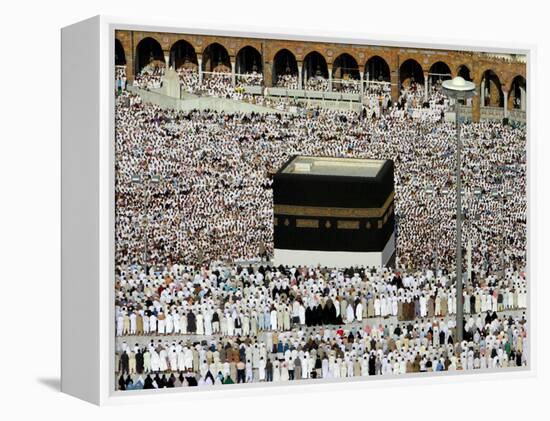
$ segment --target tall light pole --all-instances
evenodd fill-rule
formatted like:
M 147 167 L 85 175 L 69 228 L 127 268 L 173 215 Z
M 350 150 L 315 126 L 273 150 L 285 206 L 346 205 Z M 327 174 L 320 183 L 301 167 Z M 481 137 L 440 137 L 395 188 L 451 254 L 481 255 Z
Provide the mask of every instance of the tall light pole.
M 461 169 L 461 148 L 460 129 L 461 123 L 459 117 L 459 100 L 464 100 L 475 95 L 475 84 L 459 76 L 451 80 L 447 80 L 442 83 L 443 92 L 450 98 L 455 99 L 455 119 L 457 139 L 456 152 L 456 295 L 457 301 L 456 324 L 456 343 L 462 342 L 463 336 L 463 304 L 462 300 L 463 292 L 462 247 L 462 196 Z
M 435 273 L 437 278 L 439 271 L 439 240 L 435 234 L 436 230 L 438 229 L 442 232 L 441 219 L 436 220 L 433 216 L 430 221 L 433 227 L 432 235 L 435 239 L 434 250 L 435 259 L 434 263 L 435 265 Z M 444 188 L 439 192 L 433 187 L 428 187 L 425 189 L 425 193 L 434 200 L 434 204 L 436 201 L 436 196 L 441 198 L 445 196 L 449 193 L 448 189 Z M 437 204 L 434 205 L 437 206 Z M 445 209 L 445 207 L 442 208 Z

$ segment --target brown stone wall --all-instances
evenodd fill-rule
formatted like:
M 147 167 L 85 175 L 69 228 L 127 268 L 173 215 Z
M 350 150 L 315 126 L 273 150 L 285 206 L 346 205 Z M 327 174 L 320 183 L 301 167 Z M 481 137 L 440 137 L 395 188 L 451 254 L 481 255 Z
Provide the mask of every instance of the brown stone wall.
M 150 37 L 159 42 L 164 53 L 168 57 L 172 46 L 179 40 L 185 40 L 191 44 L 200 59 L 206 47 L 215 42 L 225 47 L 232 62 L 240 49 L 249 45 L 261 53 L 265 85 L 271 87 L 273 62 L 276 53 L 282 49 L 287 49 L 295 55 L 298 65 L 301 66 L 304 58 L 310 51 L 317 51 L 324 57 L 330 69 L 336 58 L 343 53 L 348 53 L 357 61 L 359 69 L 362 73 L 369 58 L 379 56 L 385 60 L 390 69 L 391 83 L 396 84 L 399 80 L 399 65 L 408 59 L 413 59 L 419 63 L 425 74 L 429 72 L 432 65 L 440 60 L 450 68 L 453 77 L 457 75 L 458 70 L 461 65 L 468 67 L 471 76 L 479 91 L 482 75 L 487 70 L 492 70 L 497 76 L 504 92 L 510 92 L 513 79 L 519 75 L 526 78 L 526 64 L 518 61 L 509 61 L 479 53 L 449 50 L 342 44 L 326 42 L 317 42 L 236 37 L 137 31 L 116 31 L 115 37 L 120 40 L 125 52 L 128 78 L 132 81 L 134 74 L 136 47 L 143 38 Z M 480 95 L 474 98 L 473 110 L 474 120 L 479 119 Z M 392 85 L 392 99 L 397 100 L 399 93 L 399 85 Z

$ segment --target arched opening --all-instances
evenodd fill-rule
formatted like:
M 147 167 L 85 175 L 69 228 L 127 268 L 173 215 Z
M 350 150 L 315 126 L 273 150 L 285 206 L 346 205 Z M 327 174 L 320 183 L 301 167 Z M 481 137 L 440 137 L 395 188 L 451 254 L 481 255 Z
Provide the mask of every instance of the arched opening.
M 468 81 L 472 81 L 470 69 L 465 65 L 461 65 L 458 69 L 457 75 Z
M 526 99 L 527 101 L 526 92 L 526 80 L 523 76 L 519 75 L 514 78 L 512 82 L 508 101 L 509 101 L 508 108 L 518 110 L 525 111 L 526 107 Z
M 431 66 L 429 70 L 428 76 L 429 76 L 428 80 L 431 86 L 429 87 L 440 86 L 443 81 L 449 79 L 452 77 L 450 68 L 447 64 L 441 61 L 438 61 Z
M 262 73 L 262 58 L 260 52 L 255 48 L 250 46 L 246 46 L 241 49 L 237 54 L 236 59 L 236 70 L 238 74 L 258 73 Z
M 170 52 L 170 57 L 169 62 L 171 67 L 172 67 L 177 71 L 181 85 L 185 87 L 188 92 L 192 92 L 198 86 L 198 64 L 197 55 L 193 46 L 187 40 L 179 40 L 172 45 Z
M 328 67 L 325 59 L 318 51 L 312 51 L 305 56 L 303 63 L 303 79 L 305 82 L 305 88 L 311 90 L 325 91 L 329 89 L 328 78 Z
M 126 65 L 126 61 L 125 52 L 121 42 L 117 39 L 115 39 L 115 66 L 124 66 Z
M 225 47 L 218 43 L 213 43 L 206 47 L 203 53 L 202 59 L 202 63 L 203 71 L 207 72 L 224 73 L 231 73 L 231 63 L 229 55 Z
M 275 81 L 275 85 L 279 87 L 285 87 L 289 89 L 298 89 L 298 71 L 296 58 L 293 53 L 286 49 L 281 50 L 275 55 L 273 63 L 273 80 Z
M 126 88 L 126 61 L 125 52 L 121 42 L 117 39 L 115 39 L 115 72 L 116 90 L 119 91 Z
M 424 76 L 422 68 L 420 64 L 416 60 L 412 59 L 409 59 L 402 63 L 399 69 L 399 75 L 400 85 L 401 89 L 408 89 L 412 88 L 415 89 L 424 84 Z
M 163 52 L 160 44 L 154 38 L 147 37 L 139 42 L 136 48 L 136 75 L 144 71 L 150 73 L 154 72 L 157 69 L 165 67 L 165 62 Z
M 179 40 L 171 46 L 170 55 L 170 66 L 176 70 L 183 69 L 188 70 L 192 70 L 196 71 L 198 66 L 197 56 L 194 47 L 188 42 L 184 40 Z
M 377 98 L 381 95 L 391 95 L 391 83 L 390 85 L 391 78 L 389 65 L 387 63 L 381 56 L 372 56 L 366 63 L 364 77 L 366 81 L 365 90 L 364 92 L 367 97 L 373 97 Z
M 365 80 L 372 82 L 390 82 L 390 70 L 389 66 L 386 61 L 382 58 L 378 56 L 374 56 L 369 59 L 365 65 Z
M 249 85 L 261 85 L 263 82 L 263 70 L 261 53 L 253 47 L 249 46 L 245 46 L 236 54 L 236 73 L 238 74 L 237 81 Z
M 495 72 L 491 70 L 488 70 L 483 73 L 481 80 L 481 87 L 480 91 L 481 99 L 481 105 L 487 107 L 504 107 L 504 97 L 500 81 L 498 77 Z
M 359 92 L 359 82 L 360 78 L 359 69 L 356 59 L 348 53 L 343 53 L 334 60 L 333 67 L 333 89 L 337 91 L 350 92 Z

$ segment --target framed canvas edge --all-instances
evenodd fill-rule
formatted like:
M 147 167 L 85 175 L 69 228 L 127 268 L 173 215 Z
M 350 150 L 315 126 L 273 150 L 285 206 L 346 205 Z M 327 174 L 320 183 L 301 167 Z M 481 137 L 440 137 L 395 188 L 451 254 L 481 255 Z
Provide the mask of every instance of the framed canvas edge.
M 177 22 L 164 20 L 144 25 L 131 19 L 100 15 L 100 138 L 99 182 L 100 186 L 100 322 L 100 405 L 127 404 L 175 401 L 191 401 L 215 398 L 263 396 L 267 389 L 273 396 L 295 393 L 313 393 L 342 391 L 359 388 L 366 389 L 373 387 L 394 387 L 473 382 L 491 380 L 496 381 L 531 378 L 537 376 L 536 334 L 536 320 L 532 319 L 536 312 L 536 281 L 530 282 L 528 289 L 528 307 L 526 312 L 530 329 L 527 343 L 529 365 L 525 368 L 488 370 L 483 372 L 425 373 L 408 375 L 404 377 L 359 378 L 342 381 L 318 380 L 289 385 L 280 384 L 276 385 L 250 384 L 221 388 L 204 388 L 130 393 L 115 391 L 114 357 L 115 352 L 114 299 L 114 225 L 115 221 L 114 196 L 114 143 L 115 118 L 114 111 L 114 46 L 115 30 L 151 31 L 156 32 L 206 34 L 224 36 L 239 36 L 325 42 L 338 42 L 409 48 L 461 50 L 519 54 L 527 54 L 527 131 L 526 135 L 527 153 L 527 253 L 526 277 L 531 281 L 533 250 L 537 233 L 531 228 L 537 219 L 532 195 L 536 162 L 532 161 L 534 131 L 533 110 L 536 81 L 535 67 L 536 45 L 524 43 L 507 43 L 492 41 L 480 41 L 438 40 L 416 37 L 414 41 L 406 40 L 402 36 L 371 36 L 365 34 L 324 31 L 325 35 L 320 36 L 311 30 L 235 25 L 219 25 L 213 30 L 211 24 L 181 26 L 182 19 Z

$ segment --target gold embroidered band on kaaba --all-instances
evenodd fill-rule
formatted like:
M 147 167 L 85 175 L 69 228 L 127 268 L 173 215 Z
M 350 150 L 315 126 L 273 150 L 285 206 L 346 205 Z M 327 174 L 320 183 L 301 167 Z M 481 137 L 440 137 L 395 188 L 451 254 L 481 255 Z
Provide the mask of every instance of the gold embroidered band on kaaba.
M 362 218 L 379 218 L 383 216 L 391 204 L 394 198 L 394 191 L 388 197 L 382 207 L 376 208 L 353 208 L 331 207 L 303 206 L 274 204 L 274 213 L 278 215 L 317 217 Z
M 313 219 L 296 219 L 295 223 L 297 228 L 319 228 L 319 220 Z
M 354 220 L 338 220 L 337 223 L 337 228 L 340 229 L 359 229 L 360 227 L 360 221 Z

